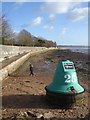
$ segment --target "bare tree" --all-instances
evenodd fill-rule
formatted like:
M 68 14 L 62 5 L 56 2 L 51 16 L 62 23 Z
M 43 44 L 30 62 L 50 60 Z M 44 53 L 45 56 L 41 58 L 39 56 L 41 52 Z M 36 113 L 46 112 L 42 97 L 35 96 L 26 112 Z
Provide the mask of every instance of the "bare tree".
M 13 33 L 10 26 L 8 22 L 5 18 L 5 15 L 1 15 L 3 16 L 0 16 L 0 36 L 2 39 L 2 44 L 5 44 L 5 41 L 11 39 L 12 39 L 13 35 Z

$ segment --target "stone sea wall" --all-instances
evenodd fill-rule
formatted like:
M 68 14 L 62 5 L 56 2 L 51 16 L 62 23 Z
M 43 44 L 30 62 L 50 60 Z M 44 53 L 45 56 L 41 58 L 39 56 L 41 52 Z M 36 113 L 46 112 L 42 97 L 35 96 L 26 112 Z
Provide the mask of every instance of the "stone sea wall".
M 16 46 L 10 46 L 4 45 L 0 45 L 0 62 L 6 59 L 7 58 L 9 58 L 15 56 L 19 54 L 21 54 L 25 52 L 28 53 L 26 52 L 31 52 L 34 51 L 32 52 L 37 51 L 42 50 L 47 48 L 43 47 L 30 47 Z

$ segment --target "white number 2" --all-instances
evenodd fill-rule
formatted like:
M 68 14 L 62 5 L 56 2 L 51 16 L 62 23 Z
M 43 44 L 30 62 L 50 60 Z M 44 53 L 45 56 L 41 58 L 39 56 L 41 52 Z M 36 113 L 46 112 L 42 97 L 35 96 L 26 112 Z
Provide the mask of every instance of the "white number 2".
M 70 82 L 70 80 L 71 76 L 68 74 L 63 77 L 67 80 L 65 80 L 66 83 Z
M 75 74 L 72 74 L 71 76 L 68 74 L 63 77 L 67 80 L 65 80 L 65 83 L 76 82 L 76 75 Z M 72 78 L 72 79 L 71 78 Z M 71 79 L 71 80 L 70 80 Z

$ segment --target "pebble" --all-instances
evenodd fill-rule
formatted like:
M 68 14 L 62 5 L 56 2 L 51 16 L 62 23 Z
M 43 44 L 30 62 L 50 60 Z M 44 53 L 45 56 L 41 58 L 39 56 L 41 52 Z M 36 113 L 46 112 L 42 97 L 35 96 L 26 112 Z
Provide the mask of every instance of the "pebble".
M 73 113 L 73 110 L 68 111 L 71 113 Z
M 82 114 L 81 113 L 80 118 L 83 118 L 85 116 Z
M 3 112 L 7 110 L 5 109 L 3 109 Z
M 16 90 L 19 90 L 19 88 L 16 88 Z
M 24 116 L 24 113 L 22 112 L 19 113 L 21 114 L 19 115 Z
M 28 117 L 27 111 L 26 113 L 25 111 L 23 116 L 25 117 Z
M 53 118 L 53 114 L 50 112 L 46 113 L 44 113 L 44 118 L 49 119 L 49 118 Z
M 36 115 L 38 119 L 44 118 L 43 117 L 43 115 L 38 113 L 36 114 L 38 115 Z
M 31 82 L 29 81 L 24 81 L 27 82 Z
M 44 84 L 42 81 L 40 84 Z

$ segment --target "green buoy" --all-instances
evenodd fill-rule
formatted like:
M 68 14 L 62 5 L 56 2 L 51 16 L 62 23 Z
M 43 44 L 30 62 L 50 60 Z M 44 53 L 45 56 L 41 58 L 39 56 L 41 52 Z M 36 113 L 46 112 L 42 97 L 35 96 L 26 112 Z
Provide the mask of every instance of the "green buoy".
M 67 60 L 62 60 L 61 62 L 60 60 L 57 66 L 57 70 L 56 68 L 55 74 L 53 80 L 51 84 L 45 87 L 47 98 L 49 99 L 53 102 L 58 102 L 63 105 L 64 104 L 75 103 L 77 99 L 81 99 L 83 98 L 83 94 L 85 90 L 78 82 L 78 80 L 76 72 L 74 65 L 75 64 L 71 61 Z

